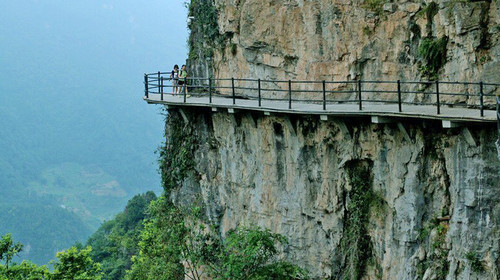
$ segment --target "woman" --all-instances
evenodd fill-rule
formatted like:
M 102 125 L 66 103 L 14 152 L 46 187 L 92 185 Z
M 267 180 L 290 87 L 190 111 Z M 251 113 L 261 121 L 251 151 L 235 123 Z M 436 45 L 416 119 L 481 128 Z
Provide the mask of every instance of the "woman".
M 177 64 L 175 64 L 173 69 L 171 73 L 170 77 L 172 80 L 172 84 L 173 90 L 172 94 L 174 94 L 178 93 L 179 77 L 179 68 Z

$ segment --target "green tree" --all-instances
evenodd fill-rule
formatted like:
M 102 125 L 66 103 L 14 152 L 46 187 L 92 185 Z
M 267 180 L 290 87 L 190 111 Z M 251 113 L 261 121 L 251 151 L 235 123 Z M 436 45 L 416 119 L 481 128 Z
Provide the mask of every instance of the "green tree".
M 0 241 L 0 261 L 3 261 L 5 264 L 5 268 L 7 269 L 9 268 L 9 264 L 14 257 L 18 255 L 22 250 L 23 246 L 21 243 L 14 243 L 11 234 L 7 234 L 1 238 Z
M 142 279 L 146 280 L 161 279 L 185 279 L 184 267 L 182 264 L 182 252 L 183 240 L 187 232 L 181 213 L 175 207 L 171 207 L 163 196 L 157 200 L 152 202 L 149 209 L 151 216 L 145 223 L 145 227 L 140 236 L 139 249 L 140 247 L 139 255 L 132 258 L 133 264 L 131 270 L 127 272 L 127 279 Z
M 296 266 L 284 261 L 277 261 L 275 256 L 279 253 L 278 246 L 282 246 L 287 244 L 287 240 L 284 236 L 270 232 L 268 229 L 262 229 L 258 227 L 250 227 L 237 229 L 229 233 L 223 244 L 222 249 L 218 255 L 219 263 L 215 269 L 212 269 L 212 273 L 220 280 L 230 280 L 248 279 L 252 280 L 275 279 L 280 280 L 303 279 L 307 279 L 307 273 L 303 270 Z
M 0 280 L 42 280 L 49 279 L 50 274 L 46 266 L 38 266 L 27 261 L 23 261 L 20 265 L 15 263 L 11 264 L 12 259 L 19 253 L 22 251 L 23 246 L 20 242 L 15 243 L 12 238 L 11 234 L 7 234 L 0 239 Z M 4 264 L 1 263 L 3 260 Z
M 8 268 L 0 266 L 0 280 L 49 280 L 51 275 L 51 274 L 46 266 L 37 266 L 37 265 L 27 261 L 24 261 L 20 264 L 15 264 L 11 266 L 7 269 Z
M 101 263 L 105 279 L 112 280 L 116 280 L 123 279 L 126 271 L 131 268 L 132 263 L 131 258 L 139 253 L 138 242 L 139 244 L 141 230 L 144 228 L 143 221 L 148 216 L 147 209 L 151 202 L 157 198 L 153 191 L 134 196 L 128 203 L 123 212 L 116 215 L 114 219 L 104 223 L 89 239 L 87 244 L 92 247 L 91 257 L 95 261 Z
M 145 222 L 145 227 L 141 234 L 140 248 L 139 255 L 134 257 L 132 268 L 127 273 L 126 279 L 131 280 L 191 279 L 196 280 L 201 279 L 203 274 L 208 275 L 215 279 L 223 280 L 246 279 L 252 280 L 275 279 L 306 279 L 307 275 L 305 271 L 294 265 L 277 259 L 278 247 L 287 244 L 286 237 L 255 227 L 238 229 L 230 232 L 224 242 L 213 227 L 204 226 L 200 218 L 200 209 L 196 208 L 187 210 L 177 208 L 163 196 L 156 201 L 152 202 L 150 208 L 151 218 Z
M 58 261 L 54 262 L 54 271 L 52 274 L 46 266 L 38 266 L 28 261 L 24 261 L 20 264 L 10 263 L 13 257 L 17 255 L 22 250 L 23 244 L 14 242 L 11 235 L 7 234 L 0 239 L 0 280 L 98 280 L 102 279 L 100 264 L 94 262 L 90 256 L 91 250 L 90 246 L 84 248 L 80 245 L 75 246 L 67 250 L 57 254 Z M 2 260 L 6 264 L 1 264 Z
M 102 279 L 102 274 L 100 264 L 94 262 L 90 256 L 92 250 L 90 246 L 85 247 L 87 248 L 79 249 L 76 247 L 72 247 L 68 250 L 57 253 L 58 260 L 54 262 L 54 271 L 51 280 L 98 280 Z

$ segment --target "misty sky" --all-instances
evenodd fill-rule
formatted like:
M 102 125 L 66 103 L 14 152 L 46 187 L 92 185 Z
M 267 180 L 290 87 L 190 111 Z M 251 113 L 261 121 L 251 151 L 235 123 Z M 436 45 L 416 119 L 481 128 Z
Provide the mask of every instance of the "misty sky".
M 64 82 L 60 77 L 84 73 L 85 77 L 98 81 L 103 74 L 108 78 L 114 75 L 108 72 L 119 72 L 123 74 L 137 74 L 162 69 L 175 62 L 183 61 L 186 55 L 187 30 L 186 25 L 186 11 L 182 0 L 168 0 L 137 1 L 127 0 L 104 1 L 90 0 L 72 1 L 62 0 L 18 0 L 0 2 L 1 15 L 0 20 L 0 42 L 1 82 L 17 84 L 31 73 L 35 72 L 44 73 L 38 77 L 43 80 Z M 77 86 L 82 86 L 80 82 L 76 84 L 66 85 L 68 89 Z M 11 75 L 16 75 L 19 79 L 4 80 Z

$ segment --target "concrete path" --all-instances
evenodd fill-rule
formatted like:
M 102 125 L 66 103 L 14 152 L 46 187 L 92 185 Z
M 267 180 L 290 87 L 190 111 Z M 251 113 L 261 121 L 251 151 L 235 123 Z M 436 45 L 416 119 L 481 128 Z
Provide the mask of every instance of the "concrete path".
M 402 112 L 398 112 L 398 104 L 392 104 L 376 103 L 365 101 L 361 104 L 363 105 L 361 112 L 358 104 L 354 102 L 350 104 L 342 103 L 333 103 L 327 104 L 326 110 L 323 110 L 322 104 L 315 103 L 315 104 L 296 101 L 292 101 L 292 109 L 289 109 L 289 105 L 288 101 L 276 100 L 263 100 L 259 108 L 257 99 L 236 99 L 236 104 L 233 105 L 233 100 L 231 96 L 225 97 L 220 96 L 212 97 L 212 103 L 209 102 L 209 97 L 195 95 L 187 98 L 185 104 L 183 95 L 164 94 L 162 102 L 160 94 L 149 94 L 149 98 L 144 98 L 149 104 L 162 104 L 172 106 L 206 107 L 219 108 L 225 108 L 229 110 L 249 110 L 276 113 L 331 116 L 357 116 L 390 117 L 425 119 L 443 120 L 443 127 L 452 123 L 476 122 L 485 123 L 493 123 L 497 121 L 496 110 L 484 110 L 484 117 L 480 117 L 480 109 L 454 108 L 446 106 L 441 106 L 441 114 L 438 115 L 436 106 L 428 105 L 402 105 Z

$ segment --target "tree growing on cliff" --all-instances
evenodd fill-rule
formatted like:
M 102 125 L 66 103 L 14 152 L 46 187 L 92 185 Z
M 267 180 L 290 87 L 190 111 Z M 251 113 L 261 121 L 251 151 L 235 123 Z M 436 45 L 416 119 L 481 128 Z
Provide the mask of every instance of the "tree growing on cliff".
M 239 280 L 250 279 L 255 280 L 274 279 L 278 280 L 293 279 L 306 279 L 307 275 L 306 271 L 293 264 L 283 261 L 278 261 L 276 256 L 279 253 L 278 246 L 287 245 L 287 240 L 284 236 L 270 232 L 268 229 L 262 229 L 258 227 L 249 227 L 237 229 L 229 233 L 227 237 L 224 241 L 218 256 L 219 263 L 216 268 L 212 270 L 212 274 L 218 279 L 223 280 Z
M 279 261 L 277 257 L 279 246 L 286 245 L 286 237 L 255 227 L 237 229 L 229 233 L 225 240 L 221 239 L 214 229 L 203 225 L 200 221 L 200 209 L 196 208 L 183 211 L 175 206 L 164 197 L 162 197 L 152 203 L 150 207 L 151 218 L 146 221 L 139 245 L 140 249 L 139 255 L 134 257 L 132 269 L 128 271 L 126 279 L 131 280 L 145 279 L 149 280 L 174 279 L 187 279 L 198 280 L 205 276 L 220 280 L 236 280 L 241 279 L 250 280 L 273 279 L 307 279 L 307 273 L 298 267 L 285 261 Z

